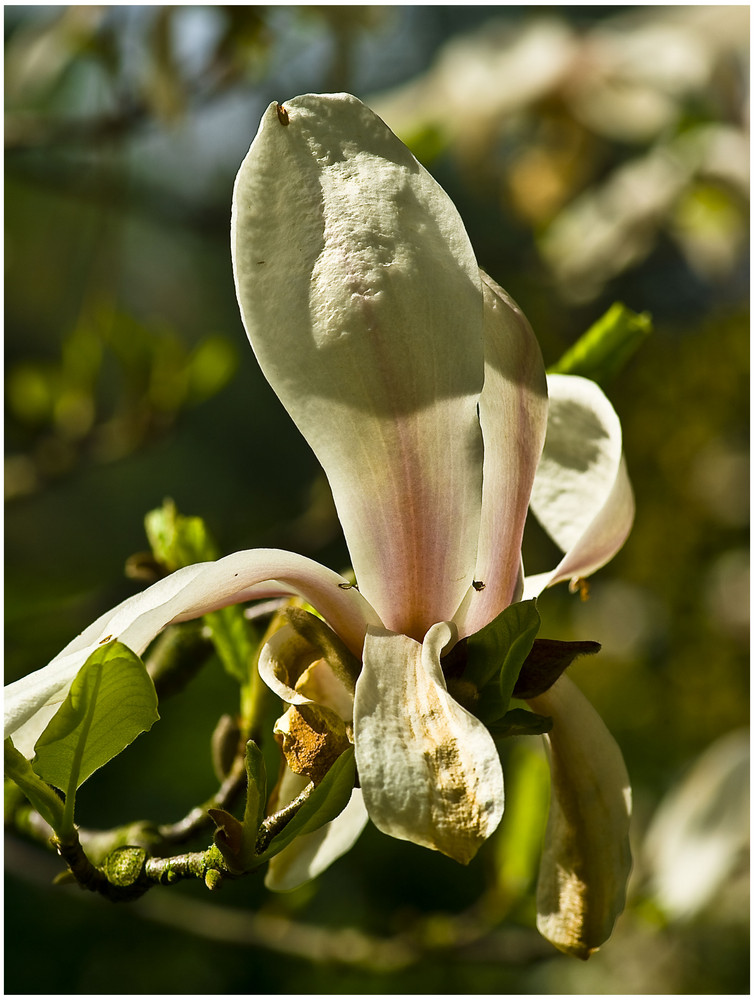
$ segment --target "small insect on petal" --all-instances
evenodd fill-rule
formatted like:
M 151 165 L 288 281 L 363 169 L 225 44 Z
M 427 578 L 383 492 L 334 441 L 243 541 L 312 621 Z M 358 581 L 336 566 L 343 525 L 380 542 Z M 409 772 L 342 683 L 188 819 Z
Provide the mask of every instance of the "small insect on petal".
M 277 114 L 281 125 L 286 126 L 289 124 L 289 117 L 288 112 L 283 105 L 277 104 Z
M 479 592 L 485 589 L 486 585 L 483 581 L 473 581 L 472 585 L 475 591 Z

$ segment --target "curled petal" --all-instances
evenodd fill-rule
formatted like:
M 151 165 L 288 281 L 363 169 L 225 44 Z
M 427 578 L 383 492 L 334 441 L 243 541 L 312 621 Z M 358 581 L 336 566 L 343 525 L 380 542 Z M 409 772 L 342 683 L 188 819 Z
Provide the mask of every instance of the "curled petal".
M 533 481 L 544 443 L 548 409 L 545 371 L 538 343 L 524 315 L 504 290 L 482 271 L 481 275 L 485 307 L 485 382 L 479 401 L 480 419 L 484 444 L 483 486 L 481 525 L 474 584 L 460 618 L 454 615 L 462 636 L 478 631 L 518 598 L 521 544 Z
M 477 265 L 461 220 L 447 195 L 376 115 L 349 94 L 303 95 L 286 103 L 282 121 L 275 103 L 269 107 L 238 175 L 233 200 L 232 247 L 236 286 L 244 324 L 263 372 L 326 470 L 360 588 L 389 628 L 421 639 L 434 621 L 452 616 L 472 581 L 480 518 L 482 446 L 476 407 L 483 380 L 483 303 Z
M 356 761 L 364 800 L 371 820 L 383 833 L 440 851 L 462 863 L 468 863 L 484 841 L 498 825 L 503 813 L 503 774 L 497 750 L 487 729 L 448 695 L 440 663 L 440 653 L 455 641 L 456 628 L 448 623 L 438 623 L 429 630 L 423 644 L 380 628 L 370 627 L 365 641 L 363 670 L 357 681 L 354 714 Z
M 287 624 L 272 635 L 261 649 L 258 664 L 259 674 L 268 687 L 286 703 L 292 705 L 318 704 L 333 711 L 347 723 L 353 720 L 353 696 L 329 666 L 303 637 Z
M 16 747 L 30 750 L 57 705 L 63 701 L 74 677 L 92 651 L 105 642 L 116 638 L 140 655 L 159 632 L 167 625 L 196 618 L 210 611 L 246 600 L 248 592 L 261 582 L 269 580 L 292 593 L 297 593 L 313 605 L 355 653 L 360 653 L 367 625 L 379 622 L 379 618 L 361 595 L 336 573 L 302 556 L 278 550 L 258 549 L 235 553 L 214 562 L 196 564 L 179 570 L 104 614 L 76 638 L 45 667 L 7 686 L 5 690 L 5 734 L 13 736 Z
M 529 702 L 535 713 L 552 717 L 553 728 L 545 739 L 549 746 L 552 781 L 550 809 L 537 891 L 538 930 L 560 950 L 586 960 L 609 936 L 625 902 L 626 885 L 631 867 L 629 828 L 631 809 L 631 787 L 620 749 L 595 710 L 572 682 L 564 675 L 545 693 Z
M 622 546 L 632 527 L 634 515 L 634 499 L 622 454 L 622 435 L 619 418 L 597 383 L 579 376 L 553 375 L 548 377 L 549 411 L 545 445 L 533 484 L 531 508 L 538 520 L 565 555 L 554 571 L 533 576 L 526 581 L 525 598 L 536 596 L 546 587 L 562 581 L 588 576 L 611 560 Z

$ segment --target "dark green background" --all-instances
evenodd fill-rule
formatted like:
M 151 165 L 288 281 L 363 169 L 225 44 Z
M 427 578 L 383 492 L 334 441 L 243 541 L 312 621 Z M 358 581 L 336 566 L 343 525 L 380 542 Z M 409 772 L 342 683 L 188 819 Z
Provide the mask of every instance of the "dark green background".
M 654 316 L 655 333 L 608 390 L 623 421 L 627 459 L 637 498 L 636 527 L 623 552 L 592 581 L 592 598 L 584 605 L 561 589 L 542 597 L 543 636 L 600 639 L 604 653 L 573 671 L 621 744 L 634 783 L 637 871 L 627 912 L 608 946 L 585 966 L 559 956 L 535 935 L 529 887 L 510 889 L 507 917 L 478 943 L 458 943 L 459 917 L 505 869 L 498 837 L 468 868 L 368 829 L 353 851 L 309 888 L 275 898 L 251 880 L 225 886 L 216 898 L 196 885 L 155 891 L 136 906 L 115 905 L 49 884 L 60 865 L 38 848 L 11 837 L 6 846 L 6 991 L 10 993 L 745 993 L 749 939 L 742 862 L 711 904 L 687 922 L 672 921 L 651 896 L 642 865 L 643 833 L 663 796 L 718 737 L 748 725 L 747 578 L 748 241 L 744 238 L 714 274 L 694 268 L 674 237 L 678 202 L 656 221 L 635 261 L 578 303 L 555 279 L 540 249 L 558 204 L 528 212 L 511 180 L 513 164 L 536 148 L 563 182 L 562 205 L 608 181 L 615 171 L 659 142 L 705 123 L 739 125 L 745 84 L 729 51 L 706 86 L 678 97 L 678 115 L 665 133 L 640 140 L 605 136 L 577 121 L 557 88 L 520 108 L 472 149 L 420 121 L 406 139 L 455 199 L 482 265 L 515 296 L 531 320 L 549 365 L 616 299 Z M 183 512 L 204 516 L 225 552 L 252 546 L 292 547 L 339 569 L 348 561 L 317 465 L 256 367 L 237 314 L 229 255 L 229 211 L 234 174 L 268 103 L 308 91 L 349 90 L 363 99 L 409 82 L 432 65 L 448 42 L 497 20 L 510 34 L 548 17 L 567 24 L 579 40 L 633 12 L 660 18 L 673 8 L 559 7 L 221 7 L 5 8 L 6 64 L 6 661 L 9 680 L 42 665 L 95 616 L 137 588 L 122 572 L 127 557 L 145 548 L 142 516 L 169 495 Z M 214 789 L 207 742 L 219 714 L 233 707 L 233 686 L 212 663 L 186 696 L 164 706 L 162 723 L 80 791 L 80 820 L 93 827 L 140 817 L 172 821 Z M 747 210 L 740 192 L 703 177 L 689 181 L 688 203 L 717 210 L 745 235 Z M 413 942 L 412 962 L 392 971 L 379 965 L 381 952 L 342 944 L 345 930 Z M 331 929 L 349 961 L 335 961 L 301 927 Z M 551 554 L 534 531 L 525 553 L 534 569 Z M 263 935 L 277 932 L 268 918 L 293 918 L 276 949 Z M 227 908 L 247 921 L 231 943 L 223 921 Z M 470 107 L 488 95 L 469 92 Z

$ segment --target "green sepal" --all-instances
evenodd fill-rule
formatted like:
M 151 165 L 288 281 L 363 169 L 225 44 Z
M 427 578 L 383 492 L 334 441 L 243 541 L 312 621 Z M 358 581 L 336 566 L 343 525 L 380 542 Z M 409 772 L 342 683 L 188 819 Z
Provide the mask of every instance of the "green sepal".
M 594 655 L 600 651 L 602 645 L 595 641 L 569 641 L 546 639 L 536 639 L 523 665 L 513 690 L 513 696 L 522 700 L 528 700 L 536 697 L 547 691 L 579 655 Z
M 489 725 L 489 731 L 496 743 L 514 736 L 535 735 L 543 735 L 552 729 L 553 721 L 551 717 L 539 715 L 520 708 L 510 709 L 500 720 Z
M 17 750 L 13 744 L 12 740 L 9 736 L 4 742 L 4 764 L 5 774 L 22 792 L 34 808 L 50 826 L 56 834 L 61 834 L 63 827 L 64 803 L 54 790 L 36 774 L 27 758 Z
M 64 792 L 66 800 L 63 834 L 73 829 L 73 802 L 76 791 L 93 773 L 123 751 L 141 733 L 148 730 L 159 718 L 154 685 L 141 659 L 126 646 L 116 640 L 101 646 L 92 653 L 74 678 L 68 695 L 36 742 L 32 768 L 44 780 Z
M 473 685 L 478 692 L 473 709 L 475 715 L 487 725 L 505 716 L 521 668 L 531 650 L 541 622 L 536 606 L 536 599 L 514 604 L 506 608 L 490 623 L 467 640 L 467 662 L 461 679 L 464 684 Z
M 321 782 L 315 786 L 302 805 L 294 815 L 256 858 L 256 863 L 260 864 L 267 861 L 288 846 L 296 837 L 314 832 L 337 817 L 349 802 L 354 785 L 356 776 L 353 747 L 340 755 Z
M 579 375 L 603 384 L 617 375 L 652 330 L 651 316 L 647 313 L 636 314 L 621 303 L 614 303 L 603 316 L 594 323 L 548 372 L 555 374 Z

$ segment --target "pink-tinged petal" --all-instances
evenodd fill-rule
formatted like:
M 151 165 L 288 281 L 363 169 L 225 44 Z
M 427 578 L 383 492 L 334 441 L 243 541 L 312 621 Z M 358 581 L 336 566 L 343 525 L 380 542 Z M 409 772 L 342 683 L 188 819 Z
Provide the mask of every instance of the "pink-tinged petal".
M 334 820 L 312 833 L 299 836 L 287 847 L 271 859 L 265 878 L 265 887 L 273 891 L 290 891 L 316 877 L 353 847 L 366 825 L 368 818 L 360 788 L 355 788 L 347 806 Z
M 356 684 L 354 719 L 356 761 L 364 801 L 371 820 L 383 833 L 440 851 L 462 863 L 468 863 L 501 821 L 504 806 L 503 775 L 497 749 L 487 729 L 448 695 L 440 663 L 441 653 L 455 642 L 456 628 L 448 623 L 438 623 L 429 630 L 423 644 L 380 628 L 369 627 L 365 641 L 363 670 Z
M 247 333 L 263 372 L 325 468 L 361 590 L 390 629 L 421 639 L 433 622 L 451 617 L 472 581 L 480 518 L 482 446 L 476 407 L 483 380 L 483 302 L 477 265 L 460 217 L 447 195 L 378 117 L 351 95 L 306 95 L 268 109 L 237 178 L 233 202 L 232 245 L 237 292 Z
M 497 616 L 503 609 L 516 600 L 520 583 L 521 545 L 533 481 L 544 443 L 548 409 L 546 375 L 539 346 L 528 322 L 519 308 L 503 289 L 482 272 L 485 307 L 485 381 L 479 404 L 484 447 L 483 485 L 481 526 L 474 585 L 462 613 L 464 619 L 454 616 L 462 635 L 473 634 Z
M 538 930 L 560 950 L 586 960 L 609 936 L 625 904 L 626 885 L 631 867 L 629 832 L 632 790 L 620 749 L 593 707 L 570 680 L 563 675 L 546 693 L 528 702 L 536 713 L 553 717 L 553 728 L 545 739 L 549 746 L 552 781 L 551 802 L 537 892 Z
M 622 435 L 620 422 L 611 404 L 596 383 L 578 376 L 553 375 L 548 377 L 550 404 L 545 445 L 533 484 L 531 508 L 539 522 L 565 554 L 555 570 L 527 578 L 524 598 L 536 596 L 546 587 L 562 581 L 586 577 L 609 562 L 622 546 L 631 530 L 635 511 L 633 494 L 622 454 Z
M 360 654 L 367 625 L 380 623 L 379 618 L 364 598 L 338 574 L 305 557 L 280 550 L 258 549 L 234 553 L 217 561 L 192 565 L 179 570 L 104 614 L 76 638 L 45 667 L 5 687 L 5 734 L 14 736 L 14 745 L 30 749 L 48 720 L 40 710 L 59 705 L 65 698 L 71 682 L 89 655 L 101 644 L 116 638 L 140 655 L 159 632 L 167 625 L 196 618 L 210 611 L 245 600 L 248 592 L 261 582 L 269 580 L 310 602 L 355 653 Z

